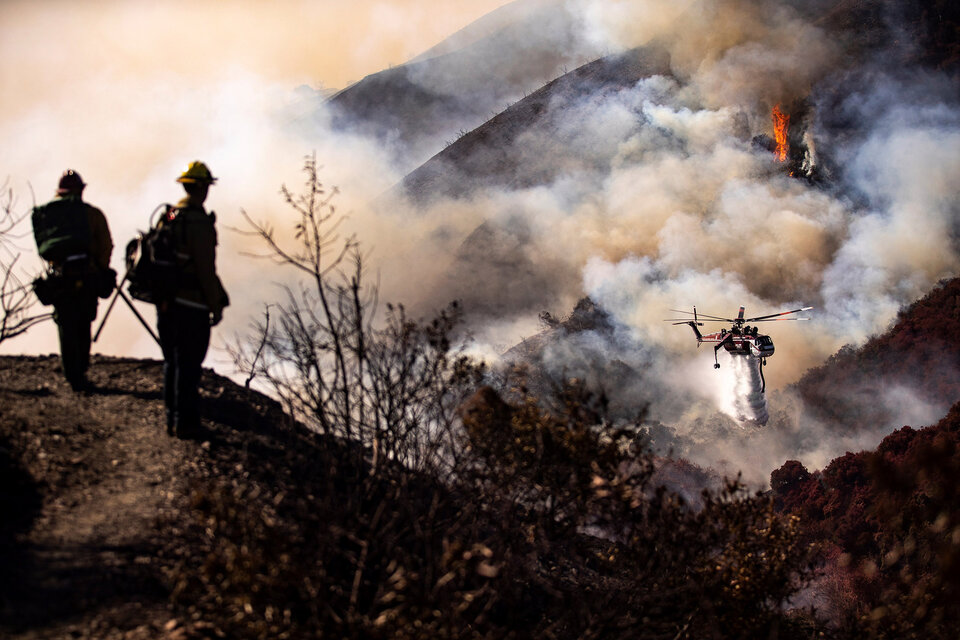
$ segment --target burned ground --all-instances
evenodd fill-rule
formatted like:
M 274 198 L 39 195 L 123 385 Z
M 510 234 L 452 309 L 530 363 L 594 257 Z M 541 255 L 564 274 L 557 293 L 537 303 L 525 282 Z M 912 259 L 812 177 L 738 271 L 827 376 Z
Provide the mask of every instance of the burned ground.
M 159 362 L 95 357 L 91 369 L 92 393 L 76 394 L 59 372 L 58 357 L 0 357 L 0 470 L 4 483 L 0 532 L 0 554 L 5 568 L 0 586 L 0 635 L 12 638 L 54 638 L 65 637 L 126 638 L 185 637 L 186 623 L 193 624 L 186 606 L 177 608 L 169 603 L 176 564 L 183 559 L 182 538 L 190 514 L 183 506 L 198 483 L 209 477 L 271 477 L 278 459 L 299 449 L 274 440 L 258 427 L 282 422 L 282 414 L 273 403 L 206 371 L 201 389 L 209 418 L 201 441 L 180 441 L 165 435 L 160 383 L 162 366 Z M 258 463 L 249 462 L 255 451 Z M 283 472 L 275 480 L 282 484 Z

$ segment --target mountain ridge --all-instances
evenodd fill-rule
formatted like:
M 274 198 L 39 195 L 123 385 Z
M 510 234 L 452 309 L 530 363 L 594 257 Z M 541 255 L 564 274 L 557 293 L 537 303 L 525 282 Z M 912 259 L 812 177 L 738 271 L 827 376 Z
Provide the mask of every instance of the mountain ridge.
M 645 77 L 670 74 L 670 58 L 666 51 L 657 47 L 640 47 L 621 54 L 611 55 L 585 64 L 548 83 L 476 128 L 463 134 L 454 144 L 449 145 L 405 177 L 400 188 L 403 194 L 418 204 L 426 204 L 437 198 L 456 196 L 467 197 L 474 191 L 485 187 L 524 188 L 544 184 L 557 177 L 552 171 L 544 172 L 533 159 L 545 154 L 555 162 L 559 156 L 566 159 L 569 171 L 590 171 L 589 159 L 582 161 L 573 154 L 564 152 L 560 143 L 553 149 L 530 148 L 530 139 L 520 143 L 520 137 L 539 129 L 543 139 L 553 139 L 556 133 L 553 129 L 557 115 L 582 98 L 627 88 Z M 513 153 L 522 147 L 523 154 Z
M 332 125 L 339 130 L 359 132 L 390 146 L 399 164 L 415 167 L 437 152 L 461 131 L 473 129 L 527 93 L 562 74 L 567 66 L 575 66 L 597 55 L 584 56 L 577 51 L 590 48 L 576 29 L 576 18 L 563 5 L 552 0 L 521 0 L 488 14 L 409 62 L 374 73 L 334 94 L 326 103 L 333 115 Z M 460 35 L 478 30 L 482 33 L 463 39 Z

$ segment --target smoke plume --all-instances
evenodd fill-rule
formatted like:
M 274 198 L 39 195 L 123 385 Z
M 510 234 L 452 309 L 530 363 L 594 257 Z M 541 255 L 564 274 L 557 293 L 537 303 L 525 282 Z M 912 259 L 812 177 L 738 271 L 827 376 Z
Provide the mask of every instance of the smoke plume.
M 638 45 L 666 46 L 673 73 L 645 78 L 628 88 L 584 97 L 553 117 L 550 130 L 532 128 L 512 142 L 539 166 L 553 164 L 553 179 L 520 190 L 504 185 L 396 213 L 407 218 L 432 220 L 443 233 L 441 246 L 459 274 L 425 273 L 425 309 L 456 293 L 467 298 L 480 317 L 476 331 L 484 339 L 508 345 L 537 331 L 532 322 L 545 295 L 554 302 L 546 310 L 560 316 L 585 294 L 610 313 L 620 328 L 615 337 L 577 335 L 575 349 L 551 345 L 549 361 L 556 372 L 578 372 L 584 352 L 590 361 L 622 362 L 645 373 L 642 397 L 658 420 L 674 426 L 675 448 L 711 465 L 725 457 L 732 468 L 769 469 L 788 454 L 820 465 L 847 447 L 871 446 L 893 425 L 873 425 L 866 434 L 843 436 L 802 418 L 804 412 L 781 394 L 770 408 L 770 427 L 760 434 L 748 425 L 766 412 L 756 394 L 756 371 L 743 371 L 744 392 L 736 392 L 726 367 L 716 374 L 707 350 L 696 351 L 689 331 L 662 322 L 671 308 L 698 309 L 728 317 L 743 303 L 749 317 L 812 304 L 812 322 L 763 324 L 777 344 L 766 371 L 768 392 L 783 388 L 845 344 L 858 344 L 887 327 L 899 309 L 957 271 L 959 170 L 956 80 L 928 72 L 898 72 L 890 64 L 901 52 L 835 34 L 811 8 L 784 2 L 701 1 L 680 4 L 652 2 L 566 3 L 580 10 L 591 38 L 615 50 Z M 771 110 L 778 103 L 795 112 L 810 179 L 790 174 L 758 140 L 772 136 Z M 494 225 L 508 252 L 473 251 L 477 239 L 454 229 L 463 219 Z M 941 409 L 915 400 L 898 402 L 901 419 L 936 419 Z M 526 331 L 511 338 L 490 338 L 491 316 L 499 328 Z M 906 381 L 901 399 L 911 396 Z

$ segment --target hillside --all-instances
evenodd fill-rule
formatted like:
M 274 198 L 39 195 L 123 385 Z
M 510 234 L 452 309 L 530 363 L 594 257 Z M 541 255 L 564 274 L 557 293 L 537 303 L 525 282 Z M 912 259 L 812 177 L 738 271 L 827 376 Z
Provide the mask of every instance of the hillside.
M 960 404 L 956 404 L 938 424 L 918 429 L 906 426 L 885 437 L 875 450 L 844 454 L 821 470 L 809 471 L 797 461 L 789 461 L 771 474 L 771 486 L 780 510 L 797 515 L 808 540 L 821 546 L 823 567 L 820 580 L 825 605 L 847 634 L 856 635 L 853 630 L 863 622 L 871 637 L 951 638 L 960 622 L 955 604 L 960 594 L 960 494 L 957 479 L 960 474 Z
M 468 68 L 490 70 L 483 81 L 473 80 L 456 93 L 468 105 L 479 105 L 476 116 L 488 111 L 483 121 L 464 117 L 457 139 L 412 172 L 402 182 L 402 192 L 420 205 L 442 197 L 460 197 L 485 188 L 522 188 L 546 184 L 570 174 L 607 171 L 613 151 L 593 148 L 579 136 L 589 136 L 591 112 L 580 103 L 594 109 L 619 89 L 629 89 L 641 78 L 657 75 L 675 77 L 667 51 L 654 45 L 599 57 L 550 81 L 503 111 L 502 86 L 514 93 L 520 83 L 489 62 L 493 50 L 516 50 L 492 37 L 482 41 L 487 48 Z M 831 34 L 849 53 L 844 63 L 854 69 L 880 57 L 898 65 L 921 64 L 955 76 L 959 58 L 956 32 L 960 17 L 956 5 L 942 0 L 907 3 L 896 0 L 851 1 L 823 0 L 819 2 L 788 2 L 800 13 Z M 452 97 L 424 96 L 422 87 L 406 79 L 416 68 L 400 67 L 370 77 L 333 100 L 343 102 L 347 113 L 354 113 L 403 139 L 413 127 L 444 130 L 443 119 L 434 110 L 464 111 Z M 528 20 L 518 20 L 508 27 L 511 42 L 525 38 L 523 54 L 537 60 L 541 50 L 554 52 L 582 46 L 573 27 L 568 24 L 565 42 L 542 41 L 537 33 L 555 33 L 554 27 L 539 30 L 531 26 L 559 20 L 567 11 L 542 2 Z M 849 128 L 851 122 L 834 123 L 842 114 L 826 114 L 819 126 Z M 800 121 L 809 105 L 800 100 L 791 105 L 795 121 Z M 840 95 L 857 90 L 855 79 L 840 80 Z M 411 105 L 418 105 L 430 116 L 420 121 Z M 476 94 L 495 97 L 496 116 L 490 117 L 491 101 Z M 570 121 L 587 128 L 587 133 L 570 130 Z M 791 134 L 799 141 L 803 132 L 795 127 Z M 530 92 L 530 76 L 525 77 L 524 93 Z M 807 97 L 817 103 L 821 98 Z
M 0 587 L 0 635 L 19 640 L 63 637 L 132 640 L 152 638 L 489 638 L 526 637 L 695 638 L 713 627 L 741 631 L 780 628 L 781 637 L 795 637 L 813 621 L 782 606 L 794 588 L 787 576 L 804 576 L 803 551 L 790 524 L 771 514 L 769 501 L 732 487 L 702 497 L 699 511 L 668 491 L 655 491 L 644 455 L 617 433 L 607 437 L 586 428 L 593 415 L 568 394 L 566 410 L 553 416 L 528 403 L 502 400 L 491 389 L 482 390 L 462 408 L 474 460 L 462 468 L 464 484 L 438 483 L 408 469 L 382 464 L 374 475 L 356 464 L 366 453 L 310 434 L 286 421 L 275 404 L 207 371 L 202 384 L 205 432 L 198 441 L 172 441 L 161 428 L 160 363 L 97 357 L 91 369 L 92 393 L 78 397 L 60 381 L 55 357 L 0 358 L 0 474 L 5 484 L 0 550 L 5 569 Z M 584 534 L 587 527 L 632 532 L 629 537 Z M 750 579 L 750 591 L 729 589 L 734 579 Z M 697 607 L 703 600 L 723 605 L 709 611 Z
M 146 639 L 324 637 L 573 638 L 748 637 L 808 638 L 821 632 L 840 638 L 923 629 L 929 638 L 949 637 L 948 604 L 958 588 L 948 568 L 956 561 L 955 491 L 940 491 L 956 473 L 958 407 L 935 428 L 901 430 L 885 439 L 876 453 L 846 454 L 813 474 L 794 461 L 772 473 L 772 493 L 752 495 L 735 485 L 699 493 L 697 487 L 716 482 L 711 473 L 681 460 L 664 464 L 648 454 L 634 432 L 602 426 L 605 406 L 575 381 L 541 407 L 523 390 L 480 389 L 459 408 L 467 440 L 459 447 L 458 482 L 390 464 L 369 467 L 374 452 L 310 433 L 289 420 L 276 403 L 205 370 L 202 386 L 204 433 L 196 440 L 178 441 L 163 433 L 159 362 L 95 357 L 91 371 L 92 393 L 77 396 L 60 378 L 56 357 L 0 357 L 0 479 L 4 484 L 0 530 L 0 635 L 19 640 L 50 638 Z M 584 301 L 568 320 L 543 320 L 560 333 L 603 328 L 604 315 Z M 817 614 L 792 605 L 804 584 L 803 600 L 818 602 Z M 888 612 L 915 611 L 919 597 L 927 607 L 915 619 Z M 539 350 L 533 340 L 519 351 Z
M 663 49 L 645 47 L 598 59 L 575 69 L 550 82 L 460 138 L 407 176 L 401 186 L 403 193 L 415 202 L 424 203 L 443 197 L 463 197 L 481 188 L 524 188 L 548 183 L 564 173 L 589 173 L 596 170 L 606 171 L 607 149 L 595 149 L 596 157 L 582 152 L 580 137 L 590 133 L 570 130 L 563 125 L 580 108 L 592 109 L 598 101 L 614 99 L 618 91 L 630 89 L 641 79 L 656 75 L 670 75 L 669 57 Z
M 475 21 L 409 62 L 370 75 L 334 95 L 327 103 L 333 108 L 335 127 L 369 135 L 392 146 L 402 164 L 416 166 L 464 134 L 484 124 L 507 108 L 572 69 L 599 58 L 610 50 L 592 41 L 583 22 L 584 7 L 552 0 L 516 0 Z M 896 64 L 919 63 L 956 74 L 960 53 L 955 32 L 960 18 L 956 4 L 945 0 L 928 0 L 907 3 L 900 0 L 819 0 L 815 2 L 788 0 L 784 1 L 819 27 L 829 30 L 855 57 L 874 57 L 880 49 L 895 49 Z
M 606 127 L 593 111 L 603 104 L 619 105 L 618 99 L 642 78 L 669 73 L 669 59 L 664 51 L 654 48 L 639 48 L 624 54 L 608 56 L 577 68 L 552 81 L 458 139 L 408 175 L 380 204 L 386 207 L 392 198 L 403 197 L 423 208 L 444 198 L 467 198 L 484 190 L 517 189 L 546 185 L 563 176 L 601 182 L 619 142 L 594 134 Z M 486 221 L 464 238 L 447 269 L 437 278 L 430 295 L 433 300 L 459 299 L 473 318 L 498 319 L 539 312 L 554 305 L 581 278 L 578 270 L 536 250 L 528 223 L 520 215 L 506 219 Z
M 860 348 L 845 347 L 821 366 L 809 371 L 796 383 L 795 388 L 812 414 L 836 428 L 853 430 L 870 425 L 889 424 L 897 420 L 898 403 L 911 401 L 930 403 L 944 411 L 960 396 L 960 278 L 953 278 L 940 284 L 924 297 L 902 310 L 889 330 L 871 339 Z
M 576 17 L 569 7 L 554 0 L 518 0 L 483 17 L 411 61 L 370 75 L 334 95 L 328 102 L 334 116 L 334 127 L 368 135 L 390 145 L 400 161 L 407 166 L 416 166 L 448 144 L 461 132 L 473 129 L 528 93 L 597 55 L 578 26 Z
M 95 392 L 82 396 L 72 393 L 59 371 L 58 357 L 4 357 L 0 361 L 0 472 L 3 482 L 0 554 L 4 568 L 0 590 L 0 635 L 6 638 L 207 638 L 203 617 L 190 612 L 190 603 L 171 604 L 186 566 L 200 566 L 202 550 L 190 536 L 198 524 L 190 504 L 209 489 L 209 483 L 270 487 L 274 491 L 292 490 L 311 474 L 307 455 L 314 445 L 309 437 L 269 428 L 284 422 L 277 405 L 256 393 L 248 393 L 209 371 L 204 373 L 202 392 L 208 418 L 201 441 L 178 441 L 165 435 L 161 395 L 162 363 L 95 357 L 90 371 Z

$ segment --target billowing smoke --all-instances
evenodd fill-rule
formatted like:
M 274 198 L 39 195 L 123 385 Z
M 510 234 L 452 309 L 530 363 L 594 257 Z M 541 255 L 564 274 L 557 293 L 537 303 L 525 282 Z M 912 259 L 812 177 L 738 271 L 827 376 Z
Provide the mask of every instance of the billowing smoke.
M 147 22 L 207 23 L 222 18 L 213 5 L 148 10 L 119 2 L 84 11 L 65 4 L 5 3 L 0 10 L 4 167 L 24 201 L 31 183 L 39 201 L 51 195 L 60 170 L 76 167 L 90 184 L 86 196 L 108 214 L 118 246 L 145 224 L 154 205 L 180 197 L 173 179 L 188 161 L 201 158 L 221 177 L 208 202 L 220 215 L 222 272 L 234 300 L 220 335 L 240 333 L 262 304 L 277 297 L 273 282 L 284 277 L 241 254 L 253 247 L 226 228 L 240 225 L 239 209 L 283 227 L 286 213 L 276 191 L 283 182 L 296 189 L 302 156 L 315 150 L 325 183 L 341 187 L 339 209 L 370 252 L 369 269 L 382 283 L 381 299 L 405 302 L 425 315 L 454 298 L 465 299 L 476 351 L 494 357 L 541 330 L 540 311 L 563 317 L 586 295 L 610 314 L 612 329 L 592 329 L 552 345 L 543 359 L 558 373 L 573 373 L 586 362 L 617 363 L 619 408 L 647 407 L 665 445 L 697 461 L 732 470 L 752 469 L 758 481 L 789 457 L 817 467 L 845 449 L 872 446 L 888 425 L 854 435 L 826 433 L 782 389 L 845 344 L 857 344 L 888 326 L 898 309 L 959 269 L 960 117 L 955 79 L 887 63 L 895 42 L 832 32 L 822 17 L 837 3 L 782 0 L 522 0 L 418 60 L 418 65 L 477 43 L 522 16 L 555 10 L 567 18 L 531 23 L 539 42 L 576 42 L 575 51 L 534 59 L 518 39 L 501 37 L 498 60 L 528 62 L 494 111 L 460 121 L 464 133 L 565 70 L 566 62 L 640 46 L 667 54 L 667 68 L 600 93 L 565 94 L 562 113 L 542 104 L 550 123 L 527 128 L 484 159 L 485 182 L 459 175 L 445 195 L 407 202 L 397 186 L 409 171 L 401 135 L 368 137 L 362 127 L 346 127 L 324 106 L 325 88 L 345 80 L 325 80 L 322 69 L 348 68 L 351 80 L 388 65 L 358 71 L 377 48 L 371 20 L 353 40 L 317 38 L 318 24 L 343 18 L 332 3 L 272 3 L 255 30 L 258 3 L 233 5 L 236 28 L 216 32 L 252 35 L 187 47 L 170 31 L 149 54 L 137 46 Z M 712 348 L 697 349 L 690 329 L 663 322 L 670 310 L 693 308 L 727 318 L 744 304 L 750 317 L 812 304 L 812 322 L 764 324 L 777 346 L 765 370 L 767 396 L 756 394 L 758 369 L 736 358 L 714 371 Z M 98 54 L 95 45 L 73 40 L 69 53 L 91 65 L 75 74 L 61 68 L 42 33 L 59 11 L 82 11 L 84 23 L 127 34 Z M 778 103 L 795 115 L 792 125 L 804 133 L 811 176 L 791 176 L 763 143 L 772 135 L 771 110 Z M 159 355 L 129 314 L 121 308 L 100 351 L 124 355 Z M 455 95 L 478 70 L 419 66 L 411 77 L 432 100 Z M 424 26 L 398 3 L 373 3 L 356 15 L 381 15 L 396 51 Z M 417 152 L 430 155 L 454 140 L 446 129 L 430 139 L 430 113 L 413 110 L 399 119 L 421 118 Z M 912 399 L 908 380 L 895 400 L 903 421 L 935 419 L 940 409 Z M 56 340 L 48 327 L 3 348 L 7 351 L 52 351 Z M 505 177 L 496 175 L 506 158 L 519 162 Z M 166 71 L 148 65 L 151 56 L 171 61 Z M 230 369 L 216 353 L 207 363 Z
M 409 219 L 434 221 L 442 242 L 435 245 L 456 271 L 426 274 L 425 309 L 457 295 L 479 312 L 475 334 L 494 345 L 509 345 L 538 331 L 537 311 L 563 315 L 585 294 L 610 313 L 620 328 L 614 337 L 575 337 L 588 351 L 551 346 L 548 360 L 557 372 L 574 373 L 584 352 L 594 361 L 619 362 L 646 374 L 639 395 L 657 419 L 674 427 L 674 448 L 710 465 L 725 458 L 732 468 L 753 468 L 759 480 L 787 454 L 821 465 L 846 447 L 871 446 L 891 425 L 872 425 L 869 434 L 838 435 L 789 412 L 803 410 L 775 392 L 846 344 L 856 345 L 886 328 L 902 306 L 925 294 L 939 279 L 958 273 L 959 131 L 956 80 L 921 71 L 893 71 L 897 53 L 848 33 L 839 39 L 809 4 L 782 2 L 701 0 L 681 4 L 641 0 L 615 3 L 566 3 L 580 11 L 592 37 L 614 48 L 641 45 L 664 47 L 670 53 L 671 71 L 640 79 L 634 85 L 565 101 L 563 114 L 510 140 L 502 157 L 491 152 L 489 166 L 520 155 L 526 159 L 516 171 L 553 177 L 518 189 L 514 173 L 500 180 L 494 169 L 483 175 L 497 186 L 470 190 L 468 176 L 459 176 L 445 189 L 469 194 L 438 200 L 396 213 Z M 663 322 L 670 308 L 698 309 L 728 318 L 742 303 L 750 316 L 813 305 L 812 322 L 764 324 L 777 346 L 765 372 L 772 405 L 767 410 L 755 392 L 759 372 L 748 367 L 740 378 L 747 389 L 733 392 L 727 368 L 715 373 L 707 349 L 696 350 L 690 331 Z M 795 114 L 796 143 L 806 145 L 809 179 L 788 173 L 761 142 L 772 135 L 771 109 L 779 103 Z M 936 419 L 941 408 L 917 401 L 896 401 L 902 421 Z M 480 236 L 457 232 L 464 219 L 487 227 Z M 487 239 L 499 236 L 504 252 L 477 251 Z M 766 433 L 758 433 L 749 425 L 760 423 L 766 410 L 771 414 Z

